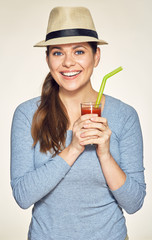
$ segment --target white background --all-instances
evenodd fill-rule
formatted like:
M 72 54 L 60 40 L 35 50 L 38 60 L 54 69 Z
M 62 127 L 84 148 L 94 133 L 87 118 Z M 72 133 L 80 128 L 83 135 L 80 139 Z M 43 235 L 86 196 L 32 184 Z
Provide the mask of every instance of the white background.
M 48 68 L 45 62 L 45 48 L 33 48 L 34 44 L 44 39 L 50 10 L 56 6 L 85 6 L 89 8 L 93 16 L 96 28 L 100 37 L 109 42 L 109 45 L 101 47 L 101 61 L 92 78 L 92 83 L 97 92 L 104 75 L 122 65 L 124 70 L 106 81 L 105 93 L 113 96 L 133 106 L 138 112 L 142 128 L 144 141 L 144 155 L 145 175 L 147 186 L 147 193 L 143 208 L 138 212 L 133 215 L 125 214 L 127 223 L 130 240 L 152 240 L 152 145 L 152 98 L 151 94 L 152 82 L 152 24 L 152 0 L 79 0 L 75 1 L 71 0 L 6 0 L 0 0 L 0 103 L 1 107 L 0 126 L 1 167 L 0 172 L 0 240 L 26 240 L 28 228 L 31 216 L 31 208 L 27 210 L 23 210 L 18 207 L 13 198 L 10 186 L 10 131 L 13 112 L 18 104 L 33 97 L 40 95 L 42 83 L 45 77 L 48 72 Z

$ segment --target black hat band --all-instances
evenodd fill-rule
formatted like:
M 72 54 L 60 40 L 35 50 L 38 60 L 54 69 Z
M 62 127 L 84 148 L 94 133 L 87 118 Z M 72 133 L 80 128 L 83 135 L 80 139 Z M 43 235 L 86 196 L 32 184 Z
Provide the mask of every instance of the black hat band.
M 96 31 L 91 30 L 87 29 L 63 29 L 65 30 L 60 30 L 51 32 L 46 35 L 46 37 L 45 41 L 47 41 L 51 39 L 63 37 L 79 36 L 87 36 L 92 37 L 98 39 L 98 35 Z

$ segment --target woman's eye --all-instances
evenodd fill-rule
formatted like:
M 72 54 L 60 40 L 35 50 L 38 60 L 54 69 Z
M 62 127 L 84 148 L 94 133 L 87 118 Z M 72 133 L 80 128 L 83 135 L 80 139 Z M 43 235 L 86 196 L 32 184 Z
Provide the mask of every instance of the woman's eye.
M 63 54 L 60 52 L 54 52 L 53 55 L 56 56 L 61 56 Z
M 77 56 L 78 55 L 84 54 L 84 51 L 80 50 L 79 50 L 75 52 Z

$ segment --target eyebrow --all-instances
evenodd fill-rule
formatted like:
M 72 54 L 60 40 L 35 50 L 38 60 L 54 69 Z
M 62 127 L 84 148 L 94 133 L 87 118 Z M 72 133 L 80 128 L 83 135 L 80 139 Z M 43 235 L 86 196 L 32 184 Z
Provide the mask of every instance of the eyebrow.
M 63 50 L 63 48 L 58 46 L 53 46 L 55 47 L 51 47 L 50 50 L 53 51 L 51 50 L 55 49 Z M 81 45 L 77 45 L 73 47 L 73 49 L 80 48 L 80 47 L 87 48 L 85 46 Z
M 56 47 L 51 47 L 50 50 L 57 49 L 61 50 L 63 48 L 59 47 L 58 47 L 54 46 Z
M 80 47 L 85 48 L 87 48 L 85 46 L 81 45 L 75 45 L 77 46 L 73 47 L 73 49 L 80 48 Z

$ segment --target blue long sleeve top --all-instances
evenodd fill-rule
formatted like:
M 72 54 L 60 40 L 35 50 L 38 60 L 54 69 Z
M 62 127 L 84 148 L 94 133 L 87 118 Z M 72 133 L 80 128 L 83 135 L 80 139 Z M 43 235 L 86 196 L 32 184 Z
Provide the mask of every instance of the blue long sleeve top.
M 41 153 L 39 143 L 34 148 L 32 147 L 33 141 L 31 134 L 31 129 L 32 119 L 38 105 L 39 98 L 35 98 L 27 101 L 19 105 L 15 111 L 12 124 L 11 137 L 11 184 L 14 197 L 19 206 L 24 209 L 28 208 L 34 204 L 32 212 L 32 217 L 28 235 L 29 240 L 101 240 L 124 240 L 127 234 L 127 230 L 123 210 L 130 214 L 134 213 L 142 207 L 145 195 L 146 185 L 144 179 L 143 154 L 143 148 L 142 135 L 138 116 L 134 108 L 116 99 L 106 95 L 106 100 L 102 116 L 107 118 L 109 127 L 112 131 L 110 142 L 110 150 L 113 157 L 120 167 L 126 173 L 126 181 L 120 188 L 114 191 L 110 190 L 104 177 L 95 149 L 95 145 L 90 145 L 86 146 L 84 151 L 77 159 L 71 168 L 59 155 L 52 157 L 51 153 Z M 66 138 L 66 147 L 70 144 L 72 137 L 72 130 L 68 130 Z

